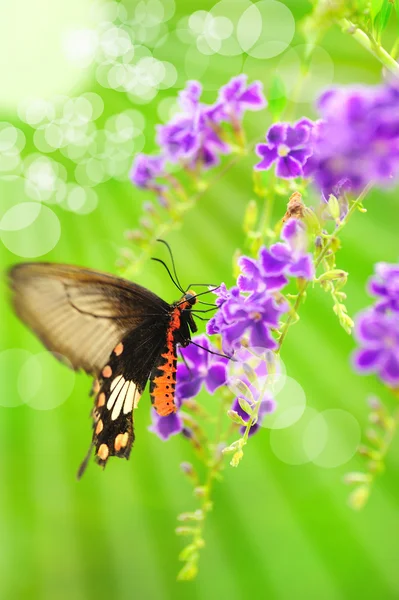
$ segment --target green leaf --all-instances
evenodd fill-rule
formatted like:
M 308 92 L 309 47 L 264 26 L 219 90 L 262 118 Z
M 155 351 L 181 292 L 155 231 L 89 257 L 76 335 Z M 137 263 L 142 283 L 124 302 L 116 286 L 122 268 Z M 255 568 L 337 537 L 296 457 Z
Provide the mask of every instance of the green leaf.
M 384 1 L 385 0 L 371 0 L 370 5 L 370 16 L 372 20 L 373 22 L 380 11 L 383 5 Z
M 375 18 L 374 23 L 375 34 L 378 38 L 384 30 L 385 30 L 389 20 L 392 10 L 393 4 L 388 0 L 383 0 L 381 9 Z

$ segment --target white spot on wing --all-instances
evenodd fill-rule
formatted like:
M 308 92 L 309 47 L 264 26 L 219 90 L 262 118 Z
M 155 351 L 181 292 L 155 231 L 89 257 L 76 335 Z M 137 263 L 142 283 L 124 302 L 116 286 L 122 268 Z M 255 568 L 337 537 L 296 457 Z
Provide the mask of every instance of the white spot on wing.
M 119 375 L 113 380 L 111 384 L 110 389 L 112 391 L 120 380 L 123 378 L 122 375 Z
M 127 414 L 132 411 L 134 398 L 136 391 L 136 387 L 134 383 L 130 382 L 125 401 L 123 409 L 123 414 Z
M 123 414 L 127 414 L 133 410 L 133 407 L 137 408 L 141 395 L 138 393 L 136 385 L 131 381 L 126 397 L 123 409 Z
M 107 409 L 110 410 L 113 406 L 126 380 L 122 377 L 124 376 L 119 376 L 118 380 L 116 385 L 114 387 L 111 383 L 111 389 L 113 389 L 113 391 L 107 403 Z
M 125 398 L 128 389 L 130 384 L 130 382 L 126 381 L 123 386 L 123 387 L 119 393 L 118 397 L 116 401 L 112 412 L 111 417 L 112 420 L 116 420 L 120 414 Z

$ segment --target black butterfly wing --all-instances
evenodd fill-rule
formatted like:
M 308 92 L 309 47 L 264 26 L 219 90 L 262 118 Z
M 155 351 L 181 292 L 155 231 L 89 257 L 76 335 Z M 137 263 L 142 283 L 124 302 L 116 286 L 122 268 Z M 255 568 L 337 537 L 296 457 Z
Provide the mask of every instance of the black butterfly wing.
M 128 459 L 134 441 L 133 412 L 137 406 L 151 372 L 165 343 L 166 330 L 168 322 L 164 320 L 149 318 L 133 330 L 120 342 L 115 347 L 107 363 L 101 371 L 98 378 L 95 382 L 93 390 L 96 396 L 93 412 L 93 437 L 89 452 L 79 471 L 78 476 L 82 476 L 92 449 L 94 446 L 96 462 L 104 467 L 110 455 Z
M 82 368 L 90 374 L 97 376 L 108 360 L 114 347 L 131 331 L 149 317 L 164 320 L 170 310 L 169 305 L 160 298 L 141 286 L 113 276 L 83 268 L 65 265 L 42 263 L 27 263 L 14 266 L 9 273 L 11 287 L 13 291 L 13 302 L 16 313 L 36 334 L 50 351 L 66 357 L 75 370 Z

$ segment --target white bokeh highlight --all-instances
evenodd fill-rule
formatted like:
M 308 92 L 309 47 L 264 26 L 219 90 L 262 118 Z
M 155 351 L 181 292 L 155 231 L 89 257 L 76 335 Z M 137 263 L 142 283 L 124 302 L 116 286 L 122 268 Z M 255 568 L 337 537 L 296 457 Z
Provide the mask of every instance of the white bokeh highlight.
M 289 8 L 282 3 L 272 0 L 263 0 L 251 6 L 244 12 L 239 21 L 237 27 L 237 38 L 242 50 L 251 56 L 258 59 L 266 59 L 274 57 L 285 51 L 291 42 L 295 33 L 295 20 Z
M 30 259 L 37 258 L 46 254 L 54 248 L 60 239 L 61 233 L 61 227 L 59 219 L 55 213 L 45 205 L 35 202 L 21 202 L 10 208 L 3 216 L 0 222 L 0 238 L 5 247 L 11 252 L 17 256 Z
M 62 404 L 69 398 L 73 391 L 75 384 L 76 375 L 65 357 L 59 355 L 55 355 L 60 361 L 59 363 L 50 352 L 44 351 L 30 356 L 20 370 L 18 381 L 18 386 L 19 396 L 23 399 L 24 403 L 37 410 L 50 410 L 55 408 Z M 67 364 L 71 368 L 65 368 Z
M 347 411 L 339 409 L 328 409 L 318 414 L 309 422 L 304 434 L 304 446 L 305 452 L 311 459 L 315 465 L 325 468 L 336 468 L 348 462 L 355 454 L 360 442 L 361 436 L 361 429 L 359 424 L 355 417 Z
M 0 406 L 7 407 L 15 407 L 24 403 L 24 398 L 21 396 L 18 384 L 20 373 L 24 366 L 31 356 L 30 352 L 24 349 L 14 348 L 10 348 L 0 352 Z

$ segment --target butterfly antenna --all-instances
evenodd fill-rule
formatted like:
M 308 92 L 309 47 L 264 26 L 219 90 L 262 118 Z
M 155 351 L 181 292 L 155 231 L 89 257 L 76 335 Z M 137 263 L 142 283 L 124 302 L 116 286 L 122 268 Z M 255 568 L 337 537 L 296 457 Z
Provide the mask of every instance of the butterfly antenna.
M 216 287 L 206 291 L 200 293 L 195 295 L 194 297 L 196 298 L 205 294 L 215 291 L 215 290 L 220 288 L 221 287 L 220 285 Z M 180 305 L 187 301 L 183 299 L 178 303 L 174 306 L 178 306 Z
M 174 284 L 179 290 L 181 292 L 184 294 L 184 291 L 180 284 L 176 282 L 170 270 L 164 261 L 160 259 L 152 257 L 151 260 L 158 262 L 163 265 L 168 273 L 171 280 Z
M 228 355 L 212 351 L 198 344 L 192 340 L 190 340 L 190 344 L 192 344 L 200 348 L 213 355 L 219 356 L 231 360 L 235 361 L 235 360 L 232 356 L 228 356 Z
M 164 240 L 157 238 L 156 242 L 157 241 L 164 244 L 168 250 L 171 259 L 173 271 L 174 276 L 178 284 L 180 291 L 184 292 L 184 291 L 178 277 L 175 265 L 175 263 L 172 251 L 170 245 Z

